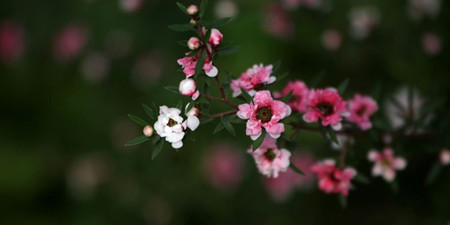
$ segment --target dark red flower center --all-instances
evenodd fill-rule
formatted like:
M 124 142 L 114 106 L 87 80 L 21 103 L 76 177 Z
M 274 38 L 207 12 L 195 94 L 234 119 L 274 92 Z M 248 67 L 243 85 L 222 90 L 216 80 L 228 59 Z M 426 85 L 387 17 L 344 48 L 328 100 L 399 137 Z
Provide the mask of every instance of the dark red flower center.
M 272 110 L 270 108 L 266 107 L 261 107 L 263 108 L 259 108 L 257 112 L 257 118 L 262 121 L 261 122 L 265 123 L 270 121 L 272 117 L 273 113 L 272 115 Z
M 367 110 L 365 106 L 361 106 L 356 112 L 357 115 L 360 116 L 364 115 L 366 111 Z
M 328 116 L 334 113 L 334 109 L 333 104 L 332 104 L 328 102 L 320 102 L 316 107 L 323 116 Z
M 276 157 L 276 154 L 275 150 L 271 149 L 268 149 L 264 154 L 265 158 L 270 161 L 272 162 Z
M 172 119 L 169 119 L 168 124 L 169 127 L 172 127 L 178 124 L 177 122 Z

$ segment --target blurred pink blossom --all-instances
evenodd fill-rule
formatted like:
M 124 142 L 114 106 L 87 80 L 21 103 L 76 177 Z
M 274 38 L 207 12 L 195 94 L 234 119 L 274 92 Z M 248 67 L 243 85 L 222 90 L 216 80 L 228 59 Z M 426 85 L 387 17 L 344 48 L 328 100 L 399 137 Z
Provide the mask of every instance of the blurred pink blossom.
M 204 166 L 204 171 L 206 179 L 210 185 L 214 187 L 223 191 L 228 191 L 233 190 L 239 185 L 242 180 L 243 176 L 244 163 L 242 154 L 240 153 L 238 149 L 227 143 L 220 143 L 214 145 L 207 153 L 204 158 L 203 162 Z
M 18 60 L 18 59 L 22 54 L 24 50 L 24 41 L 25 37 L 23 29 L 21 25 L 10 21 L 5 21 L 0 24 L 0 61 L 7 63 L 13 63 Z
M 263 26 L 266 31 L 279 38 L 290 38 L 293 34 L 294 29 L 294 25 L 287 11 L 279 4 L 274 3 L 267 6 L 265 10 L 264 17 L 264 22 Z
M 301 176 L 292 170 L 289 169 L 286 173 L 282 173 L 276 178 L 264 178 L 264 182 L 266 189 L 272 198 L 276 201 L 282 201 L 287 200 L 296 189 L 300 189 L 305 190 L 311 188 L 314 181 L 314 176 L 311 170 L 311 166 L 315 164 L 316 160 L 313 156 L 306 152 L 294 152 L 291 158 L 291 162 L 298 168 L 305 173 L 305 176 Z
M 81 64 L 81 70 L 85 79 L 89 82 L 92 83 L 99 83 L 105 79 L 108 74 L 110 65 L 109 60 L 109 59 L 105 57 L 106 56 L 99 52 L 93 52 L 84 58 Z
M 437 35 L 433 33 L 427 33 L 422 36 L 422 46 L 425 52 L 429 55 L 436 55 L 440 53 L 441 49 L 441 38 Z
M 232 18 L 236 16 L 238 12 L 238 7 L 234 0 L 221 0 L 219 1 L 218 1 L 215 7 L 215 11 L 216 17 L 220 18 L 231 17 L 233 17 Z
M 331 51 L 334 51 L 340 48 L 342 40 L 341 34 L 339 31 L 332 29 L 328 29 L 327 31 L 326 29 L 322 35 L 322 42 L 325 48 Z
M 164 62 L 163 57 L 160 53 L 156 52 L 150 52 L 139 56 L 133 68 L 133 79 L 135 84 L 141 87 L 145 87 L 146 85 L 155 83 L 159 78 L 162 74 L 164 66 Z
M 311 8 L 318 8 L 321 6 L 322 2 L 322 0 L 282 0 L 282 5 L 287 9 L 294 9 L 300 6 L 305 6 Z
M 71 24 L 63 28 L 55 37 L 53 45 L 53 52 L 54 56 L 58 61 L 63 62 L 69 62 L 79 55 L 86 45 L 88 40 L 88 33 L 87 28 L 81 25 Z
M 119 0 L 119 5 L 122 10 L 126 12 L 131 13 L 135 12 L 141 8 L 144 2 L 144 0 Z
M 428 16 L 432 18 L 436 17 L 440 9 L 441 0 L 409 0 L 408 11 L 411 18 L 415 20 L 419 20 L 425 17 L 426 16 Z

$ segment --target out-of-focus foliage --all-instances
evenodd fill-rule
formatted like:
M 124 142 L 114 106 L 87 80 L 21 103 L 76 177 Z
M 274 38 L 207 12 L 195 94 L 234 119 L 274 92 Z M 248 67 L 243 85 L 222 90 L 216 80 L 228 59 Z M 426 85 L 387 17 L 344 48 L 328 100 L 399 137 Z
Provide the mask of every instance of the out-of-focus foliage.
M 445 134 L 437 142 L 426 139 L 413 140 L 405 139 L 397 150 L 407 157 L 415 155 L 420 157 L 409 158 L 408 169 L 398 176 L 399 192 L 394 192 L 380 179 L 371 179 L 371 185 L 357 183 L 349 198 L 348 208 L 343 211 L 334 196 L 323 195 L 308 184 L 283 196 L 258 173 L 250 156 L 245 153 L 250 142 L 242 129 L 237 130 L 237 138 L 231 136 L 224 130 L 217 135 L 211 135 L 215 125 L 210 123 L 200 127 L 195 134 L 195 142 L 187 141 L 180 151 L 164 148 L 157 160 L 151 160 L 151 144 L 145 144 L 135 147 L 124 147 L 125 143 L 143 132 L 125 116 L 130 112 L 145 117 L 141 105 L 177 103 L 180 96 L 166 91 L 164 86 L 177 84 L 184 76 L 176 62 L 187 49 L 177 44 L 178 40 L 188 40 L 189 35 L 171 32 L 166 26 L 186 20 L 173 1 L 153 0 L 125 0 L 33 1 L 0 1 L 0 25 L 7 38 L 1 39 L 0 84 L 0 170 L 1 224 L 337 224 L 446 224 L 450 219 L 450 167 L 443 168 L 433 184 L 426 187 L 425 180 L 442 147 L 449 146 L 450 109 L 449 96 L 450 77 L 448 73 L 450 9 L 449 1 L 441 1 L 439 12 L 434 16 L 411 15 L 408 1 L 357 0 L 322 1 L 320 6 L 299 5 L 290 9 L 278 1 L 238 1 L 224 0 L 210 1 L 207 18 L 232 16 L 233 20 L 221 30 L 226 40 L 244 46 L 238 54 L 218 58 L 217 65 L 223 78 L 226 70 L 237 76 L 255 63 L 271 63 L 283 58 L 282 70 L 290 70 L 289 79 L 302 79 L 311 84 L 319 74 L 324 73 L 324 78 L 318 86 L 336 86 L 345 79 L 349 79 L 347 91 L 371 94 L 380 86 L 380 105 L 385 106 L 386 99 L 405 85 L 415 86 L 425 100 L 441 103 L 441 110 L 433 113 L 437 117 L 430 126 Z M 339 155 L 317 134 L 301 130 L 297 146 L 291 146 L 294 152 L 320 157 L 332 154 Z M 358 17 L 357 9 L 362 8 L 374 14 L 377 22 L 371 26 L 370 32 L 352 30 L 352 17 Z M 357 165 L 362 174 L 369 174 L 369 163 Z M 365 151 L 376 146 L 358 145 L 351 151 Z M 210 171 L 216 171 L 224 179 L 216 180 Z M 273 84 L 280 91 L 286 80 Z M 349 162 L 356 161 L 350 153 Z M 379 111 L 380 117 L 387 112 Z

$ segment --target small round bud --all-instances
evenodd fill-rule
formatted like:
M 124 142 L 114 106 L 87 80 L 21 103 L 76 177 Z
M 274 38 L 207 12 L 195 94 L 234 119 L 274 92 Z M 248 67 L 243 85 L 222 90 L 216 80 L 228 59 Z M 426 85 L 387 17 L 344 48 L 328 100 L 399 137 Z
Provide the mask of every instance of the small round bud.
M 195 25 L 197 24 L 198 20 L 194 18 L 193 18 L 190 20 L 190 24 Z
M 187 14 L 193 16 L 197 14 L 199 9 L 198 10 L 198 6 L 194 5 L 190 5 L 186 10 Z
M 190 50 L 195 50 L 199 48 L 200 44 L 200 40 L 196 37 L 191 37 L 188 41 L 188 43 L 187 43 Z
M 442 165 L 445 166 L 450 165 L 450 150 L 446 149 L 443 149 L 440 154 L 440 160 Z
M 217 29 L 213 28 L 212 30 L 211 28 L 211 35 L 210 33 L 209 43 L 210 43 L 214 46 L 218 46 L 222 41 L 223 40 L 223 36 L 221 32 Z
M 153 135 L 154 129 L 152 128 L 153 127 L 148 125 L 143 128 L 143 132 L 146 137 L 151 137 Z
M 180 94 L 187 96 L 192 96 L 196 91 L 196 82 L 192 79 L 189 78 L 182 80 L 179 85 L 179 90 Z

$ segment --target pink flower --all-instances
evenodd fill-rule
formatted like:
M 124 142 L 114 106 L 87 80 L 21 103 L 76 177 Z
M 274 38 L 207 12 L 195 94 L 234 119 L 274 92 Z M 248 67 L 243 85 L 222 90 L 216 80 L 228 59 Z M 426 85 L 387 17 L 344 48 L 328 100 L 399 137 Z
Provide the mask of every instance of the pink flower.
M 53 46 L 53 52 L 56 59 L 63 62 L 69 62 L 74 58 L 79 55 L 79 54 L 85 46 L 87 42 L 87 32 L 86 28 L 78 25 L 69 25 L 63 29 L 55 38 Z
M 446 149 L 443 149 L 440 154 L 440 161 L 443 166 L 445 166 L 450 165 L 450 150 Z
M 237 116 L 242 119 L 247 119 L 247 125 L 246 134 L 252 138 L 252 140 L 256 140 L 260 136 L 262 132 L 262 126 L 272 138 L 278 138 L 284 131 L 284 125 L 279 121 L 291 114 L 291 108 L 283 102 L 273 99 L 269 91 L 260 91 L 255 94 L 252 102 L 249 104 L 243 104 L 239 105 L 239 111 L 237 112 Z
M 346 119 L 351 122 L 355 123 L 361 128 L 359 129 L 365 130 L 369 129 L 373 126 L 372 125 L 370 121 L 370 118 L 374 113 L 378 111 L 378 106 L 376 102 L 369 96 L 365 96 L 358 94 L 356 94 L 353 99 L 350 100 L 348 105 L 348 109 L 350 114 Z
M 312 171 L 317 174 L 319 181 L 319 189 L 329 194 L 338 193 L 342 194 L 343 196 L 347 196 L 350 188 L 352 187 L 351 180 L 356 176 L 356 172 L 353 168 L 349 167 L 342 170 L 338 169 L 335 165 L 335 161 L 330 159 L 329 160 L 325 160 L 311 167 Z
M 183 58 L 177 60 L 177 63 L 182 66 L 183 70 L 183 71 L 188 78 L 194 75 L 195 73 L 195 69 L 200 54 L 200 50 L 196 55 L 192 56 L 187 56 Z M 214 77 L 216 76 L 218 72 L 217 68 L 213 65 L 211 60 L 207 55 L 205 62 L 203 66 L 203 70 L 205 71 L 206 75 L 210 77 Z M 191 54 L 190 53 L 189 51 L 186 55 L 187 55 Z
M 193 79 L 187 78 L 183 80 L 182 80 L 179 85 L 179 90 L 180 94 L 187 96 L 192 96 L 192 99 L 195 100 L 199 97 L 199 92 L 196 88 L 196 83 Z
M 375 164 L 372 170 L 372 176 L 382 176 L 386 181 L 390 182 L 394 180 L 396 175 L 396 170 L 402 170 L 406 167 L 407 163 L 405 159 L 401 157 L 394 157 L 392 149 L 387 148 L 382 152 L 378 152 L 372 149 L 368 154 L 368 160 L 374 162 Z
M 21 25 L 10 22 L 3 22 L 0 26 L 0 61 L 8 63 L 12 63 L 16 61 L 22 54 L 24 50 L 24 33 L 23 29 Z
M 264 141 L 260 147 L 255 150 L 249 149 L 248 151 L 253 157 L 260 173 L 270 178 L 277 178 L 280 172 L 286 172 L 289 166 L 290 162 L 289 158 L 290 158 L 291 154 L 288 150 L 284 149 L 279 149 L 276 145 L 276 139 L 266 136 Z
M 229 144 L 217 144 L 206 154 L 203 161 L 204 163 L 204 172 L 206 177 L 209 184 L 214 187 L 224 191 L 230 191 L 236 188 L 242 180 L 243 177 L 244 161 L 241 154 L 234 147 Z
M 128 13 L 130 13 L 135 12 L 141 8 L 144 2 L 143 0 L 119 0 L 119 4 L 122 10 Z
M 237 79 L 231 81 L 230 87 L 233 91 L 233 97 L 237 97 L 242 93 L 241 88 L 245 90 L 252 96 L 255 94 L 258 89 L 265 85 L 275 82 L 276 78 L 277 77 L 271 76 L 273 66 L 271 65 L 265 66 L 262 64 L 258 65 L 255 65 L 251 68 L 250 68 L 245 72 Z
M 287 84 L 281 93 L 281 94 L 278 93 L 274 96 L 279 97 L 283 97 L 289 94 L 289 92 L 293 91 L 292 96 L 289 100 L 287 104 L 291 107 L 291 109 L 295 110 L 301 113 L 307 112 L 307 108 L 306 99 L 308 95 L 308 88 L 305 83 L 299 80 L 295 80 L 297 81 L 292 81 Z
M 341 45 L 342 39 L 341 35 L 339 31 L 332 29 L 331 29 L 324 31 L 324 33 L 322 35 L 322 42 L 325 48 L 329 50 L 334 51 L 338 49 Z
M 196 37 L 192 37 L 188 40 L 188 44 L 187 42 L 189 49 L 194 50 L 198 49 L 200 45 L 200 40 Z
M 305 173 L 305 176 L 301 176 L 292 170 L 288 170 L 284 173 L 280 173 L 277 178 L 264 178 L 264 182 L 266 189 L 272 198 L 277 201 L 282 201 L 287 199 L 296 189 L 300 189 L 305 190 L 311 187 L 314 180 L 312 172 L 310 169 L 315 162 L 315 158 L 307 152 L 294 152 L 291 157 L 291 162 L 297 167 Z
M 290 9 L 294 9 L 298 7 L 303 5 L 313 9 L 318 8 L 320 7 L 322 3 L 321 1 L 323 0 L 282 0 L 282 3 L 285 8 Z
M 341 124 L 342 116 L 346 116 L 348 114 L 346 110 L 346 102 L 342 100 L 341 96 L 339 94 L 336 90 L 329 88 L 325 89 L 318 89 L 310 90 L 306 101 L 308 106 L 307 113 L 303 117 L 304 120 L 309 123 L 316 122 L 320 119 L 323 126 L 331 125 L 334 130 L 340 130 L 342 126 Z
M 422 46 L 424 50 L 427 54 L 432 56 L 435 55 L 439 54 L 439 53 L 441 50 L 441 38 L 437 35 L 433 33 L 427 33 L 422 36 Z
M 214 46 L 218 46 L 222 41 L 223 40 L 223 36 L 221 32 L 217 29 L 213 28 L 212 30 L 211 28 L 211 35 L 210 33 L 209 43 Z
M 263 26 L 267 32 L 277 37 L 286 39 L 291 37 L 293 33 L 294 29 L 294 25 L 291 18 L 290 18 L 288 13 L 280 4 L 274 3 L 267 6 L 264 18 L 264 22 Z

